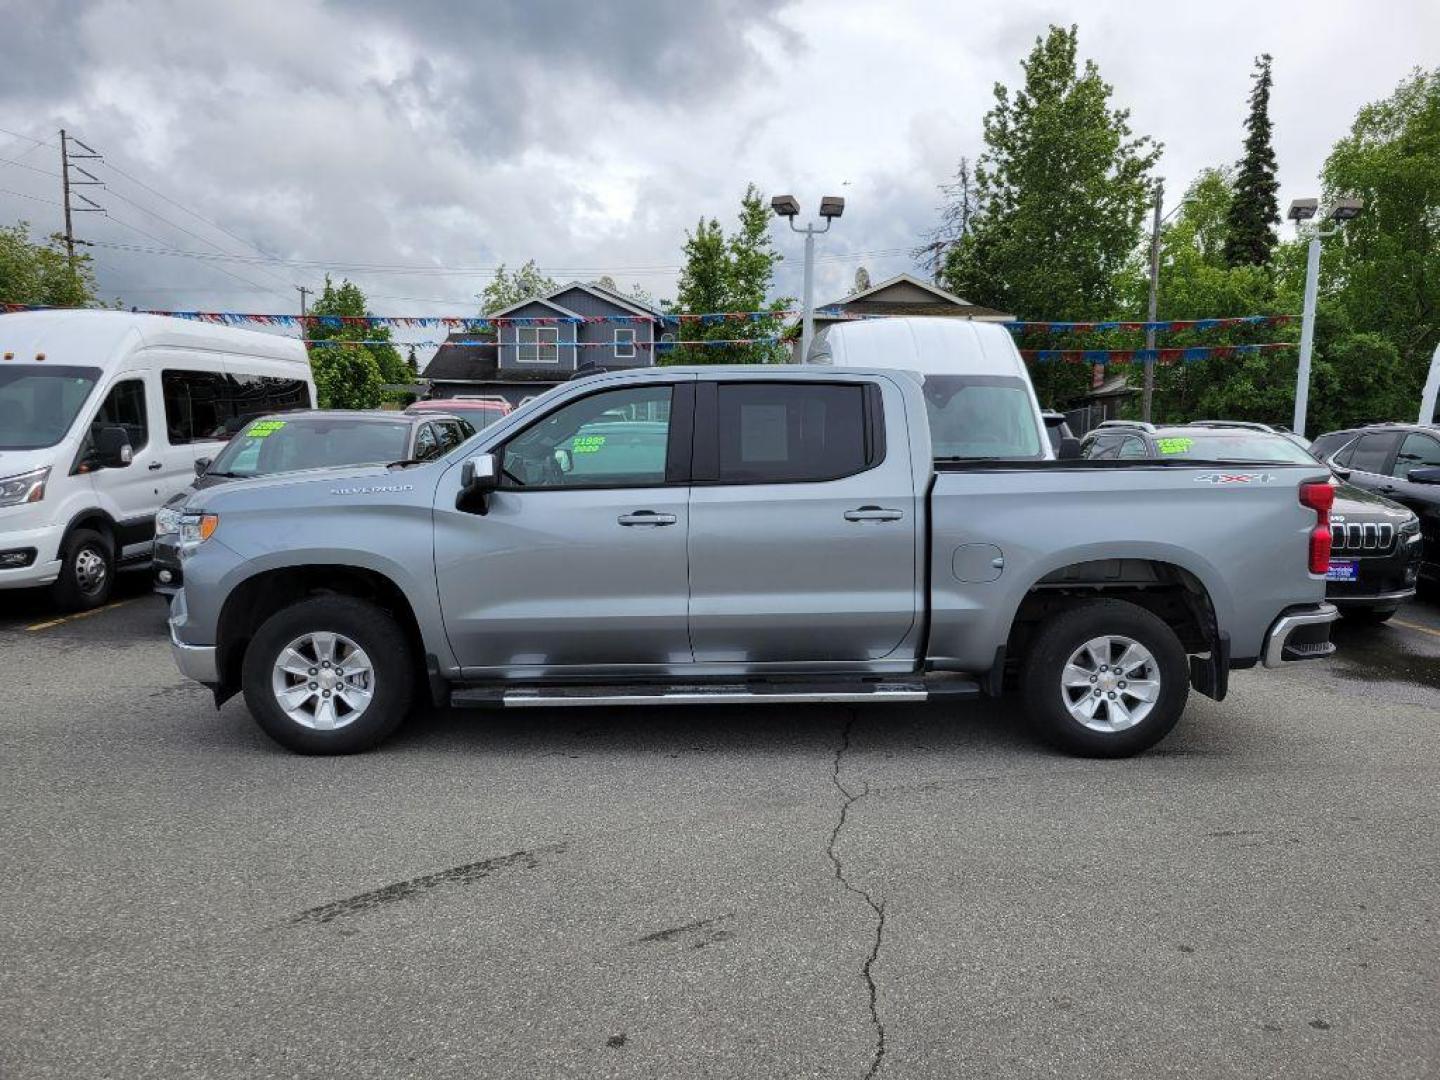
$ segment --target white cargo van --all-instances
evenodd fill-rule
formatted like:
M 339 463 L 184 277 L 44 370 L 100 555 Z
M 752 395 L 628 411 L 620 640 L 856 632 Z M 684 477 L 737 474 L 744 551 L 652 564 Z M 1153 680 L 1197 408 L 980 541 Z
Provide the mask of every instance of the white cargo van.
M 1027 368 L 1008 329 L 1000 323 L 932 317 L 898 317 L 831 324 L 816 338 L 805 361 L 810 364 L 903 370 L 921 375 L 929 414 L 934 457 L 939 461 L 984 458 L 1049 459 L 1055 456 Z
M 314 406 L 314 387 L 305 346 L 297 339 L 180 319 L 112 311 L 61 310 L 0 314 L 0 590 L 49 585 L 57 605 L 69 610 L 98 606 L 108 598 L 117 565 L 148 559 L 154 534 L 154 515 L 163 503 L 193 480 L 196 460 L 213 456 L 245 416 Z

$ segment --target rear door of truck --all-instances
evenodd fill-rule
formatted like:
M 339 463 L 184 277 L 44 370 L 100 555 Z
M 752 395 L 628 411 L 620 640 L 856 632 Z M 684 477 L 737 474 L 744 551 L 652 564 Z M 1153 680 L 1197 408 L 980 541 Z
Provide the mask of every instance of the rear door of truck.
M 833 380 L 723 376 L 697 382 L 695 443 L 690 506 L 690 636 L 695 662 L 759 664 L 859 663 L 913 657 L 919 621 L 919 529 L 923 527 L 901 392 L 894 380 L 837 373 Z

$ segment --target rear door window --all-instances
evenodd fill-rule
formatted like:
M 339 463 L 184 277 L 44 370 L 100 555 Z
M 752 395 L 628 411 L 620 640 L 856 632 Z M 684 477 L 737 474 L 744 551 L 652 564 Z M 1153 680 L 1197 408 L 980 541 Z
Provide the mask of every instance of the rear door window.
M 1390 455 L 1400 437 L 1396 433 L 1363 434 L 1350 449 L 1345 466 L 1357 471 L 1383 475 Z
M 776 383 L 720 383 L 717 390 L 718 448 L 718 477 L 720 483 L 774 483 L 835 480 L 868 469 L 866 389 L 864 385 L 796 384 Z

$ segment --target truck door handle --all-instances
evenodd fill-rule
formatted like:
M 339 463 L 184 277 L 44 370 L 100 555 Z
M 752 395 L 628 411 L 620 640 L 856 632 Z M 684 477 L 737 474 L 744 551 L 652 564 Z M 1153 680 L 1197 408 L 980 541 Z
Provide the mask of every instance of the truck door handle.
M 871 505 L 867 505 L 844 512 L 844 517 L 847 521 L 856 522 L 887 521 L 903 519 L 903 511 Z
M 152 462 L 148 467 L 149 471 L 156 471 L 160 470 L 164 465 L 160 462 Z
M 678 520 L 675 514 L 661 513 L 649 510 L 640 510 L 618 516 L 618 523 L 623 526 L 648 526 L 652 527 L 674 525 Z

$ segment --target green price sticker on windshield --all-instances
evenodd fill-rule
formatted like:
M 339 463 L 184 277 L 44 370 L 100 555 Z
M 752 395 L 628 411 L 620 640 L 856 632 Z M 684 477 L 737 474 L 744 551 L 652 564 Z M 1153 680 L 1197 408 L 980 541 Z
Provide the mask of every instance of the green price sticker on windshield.
M 574 453 L 595 453 L 603 447 L 606 441 L 606 435 L 589 435 L 576 437 L 573 442 L 572 449 Z
M 249 437 L 261 438 L 268 437 L 286 426 L 286 421 L 264 421 L 253 424 L 246 434 Z
M 1160 453 L 1166 455 L 1183 454 L 1189 451 L 1194 445 L 1194 440 L 1190 438 L 1178 437 L 1157 439 L 1157 445 Z

